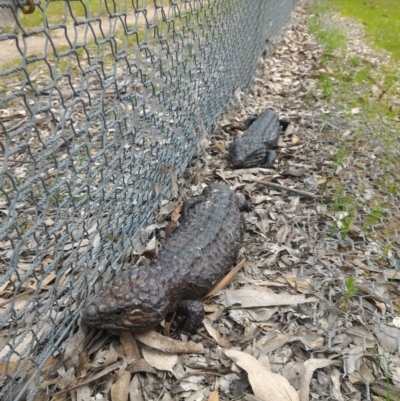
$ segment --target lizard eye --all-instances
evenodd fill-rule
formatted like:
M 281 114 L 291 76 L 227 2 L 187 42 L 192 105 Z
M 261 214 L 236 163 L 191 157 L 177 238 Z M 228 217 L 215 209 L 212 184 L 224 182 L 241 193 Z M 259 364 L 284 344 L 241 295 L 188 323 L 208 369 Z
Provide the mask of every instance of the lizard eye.
M 114 313 L 115 316 L 122 316 L 124 312 L 124 310 L 122 309 L 116 309 Z

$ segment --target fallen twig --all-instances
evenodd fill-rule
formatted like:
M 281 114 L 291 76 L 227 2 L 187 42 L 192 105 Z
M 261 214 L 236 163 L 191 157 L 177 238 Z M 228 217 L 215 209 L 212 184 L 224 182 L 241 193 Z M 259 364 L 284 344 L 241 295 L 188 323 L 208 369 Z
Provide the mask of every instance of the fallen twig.
M 277 189 L 284 190 L 286 191 L 295 193 L 301 196 L 302 196 L 318 200 L 322 199 L 321 198 L 320 196 L 313 194 L 309 192 L 284 186 L 270 182 L 261 180 L 253 179 L 247 179 L 243 177 L 243 179 L 247 181 L 256 182 L 263 185 Z
M 245 257 L 243 260 L 242 260 L 221 280 L 204 296 L 202 300 L 203 302 L 207 302 L 210 298 L 218 292 L 220 291 L 230 284 L 236 276 L 240 269 L 245 265 L 246 259 Z

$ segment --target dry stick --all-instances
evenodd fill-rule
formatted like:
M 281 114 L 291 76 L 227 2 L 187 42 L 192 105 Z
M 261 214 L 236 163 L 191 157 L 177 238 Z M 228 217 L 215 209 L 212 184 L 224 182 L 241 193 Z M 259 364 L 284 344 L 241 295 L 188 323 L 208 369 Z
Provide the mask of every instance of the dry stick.
M 110 365 L 98 373 L 83 381 L 82 382 L 65 389 L 62 390 L 55 394 L 60 394 L 71 391 L 84 385 L 90 384 L 92 382 L 106 375 L 114 370 L 119 369 L 120 369 L 122 364 L 120 360 Z
M 240 261 L 240 262 L 219 281 L 202 299 L 203 302 L 207 302 L 211 297 L 229 285 L 233 280 L 236 276 L 240 269 L 245 265 L 246 259 L 245 257 L 244 259 Z
M 277 189 L 284 190 L 286 191 L 295 193 L 302 196 L 307 197 L 318 200 L 322 199 L 321 198 L 320 196 L 313 194 L 309 192 L 291 188 L 277 184 L 271 182 L 260 180 L 254 179 L 250 179 L 242 178 L 246 181 L 254 182 L 270 187 Z
M 213 339 L 214 338 L 208 336 L 204 334 L 199 331 L 197 331 L 196 334 L 209 341 L 215 343 L 213 344 L 218 345 L 217 341 Z
M 7 299 L 0 301 L 0 308 L 1 308 L 10 303 L 18 299 L 27 295 L 29 295 L 35 291 L 32 289 L 30 289 L 23 292 L 12 298 Z

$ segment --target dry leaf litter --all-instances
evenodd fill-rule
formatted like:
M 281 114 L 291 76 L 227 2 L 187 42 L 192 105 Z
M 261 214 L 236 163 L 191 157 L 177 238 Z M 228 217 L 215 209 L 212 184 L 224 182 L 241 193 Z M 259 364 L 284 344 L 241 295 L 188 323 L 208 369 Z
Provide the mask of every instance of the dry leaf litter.
M 165 230 L 178 223 L 180 206 L 185 198 L 199 194 L 204 186 L 213 181 L 222 182 L 253 203 L 254 210 L 245 214 L 247 231 L 239 260 L 247 259 L 229 286 L 208 298 L 205 307 L 207 316 L 199 332 L 187 341 L 176 341 L 157 332 L 137 335 L 130 333 L 121 334 L 89 330 L 81 324 L 61 345 L 62 363 L 49 371 L 44 370 L 40 385 L 43 389 L 37 400 L 140 400 L 274 400 L 379 400 L 389 388 L 394 395 L 400 393 L 400 359 L 398 354 L 400 331 L 398 279 L 400 275 L 398 194 L 391 195 L 379 185 L 385 176 L 388 184 L 398 185 L 398 172 L 380 163 L 380 155 L 387 149 L 384 142 L 375 138 L 376 129 L 391 129 L 391 123 L 382 121 L 382 126 L 363 126 L 362 110 L 353 111 L 353 119 L 344 118 L 341 105 L 325 103 L 317 86 L 318 75 L 326 68 L 319 62 L 322 50 L 307 28 L 307 3 L 300 1 L 279 43 L 269 44 L 260 64 L 250 93 L 235 92 L 225 113 L 217 120 L 212 137 L 204 137 L 202 145 L 186 170 L 171 189 L 170 198 L 175 196 L 176 202 L 163 201 L 153 221 L 143 229 L 140 243 L 126 255 L 126 269 L 142 254 L 151 257 L 164 242 Z M 271 107 L 292 122 L 278 145 L 278 161 L 273 169 L 259 168 L 232 170 L 226 160 L 227 149 L 233 138 L 242 133 L 244 119 Z M 348 142 L 353 146 L 340 163 L 334 162 L 338 149 Z M 378 201 L 385 208 L 379 215 L 370 215 Z M 376 57 L 366 45 L 362 57 Z M 343 201 L 351 193 L 357 201 L 353 204 Z M 360 35 L 349 35 L 349 47 L 353 39 L 363 41 Z M 354 280 L 354 291 L 348 288 L 349 278 Z M 340 235 L 348 225 L 347 235 Z M 378 64 L 385 61 L 378 56 Z M 45 392 L 50 387 L 54 393 Z

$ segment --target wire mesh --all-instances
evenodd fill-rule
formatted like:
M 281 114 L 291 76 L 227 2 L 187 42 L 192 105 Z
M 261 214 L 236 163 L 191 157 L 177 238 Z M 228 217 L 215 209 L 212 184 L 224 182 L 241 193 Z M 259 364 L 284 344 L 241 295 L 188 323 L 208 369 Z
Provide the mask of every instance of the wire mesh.
M 0 1 L 0 11 L 10 15 L 10 25 L 0 32 L 0 217 L 1 311 L 0 398 L 7 400 L 34 399 L 38 389 L 40 372 L 45 371 L 49 359 L 61 357 L 59 346 L 74 326 L 89 293 L 99 278 L 119 270 L 126 250 L 134 245 L 141 227 L 150 217 L 161 200 L 172 195 L 167 191 L 194 152 L 204 130 L 209 130 L 234 89 L 249 84 L 266 39 L 276 34 L 290 15 L 294 1 L 192 0 L 173 1 L 105 0 L 49 1 L 34 2 Z

